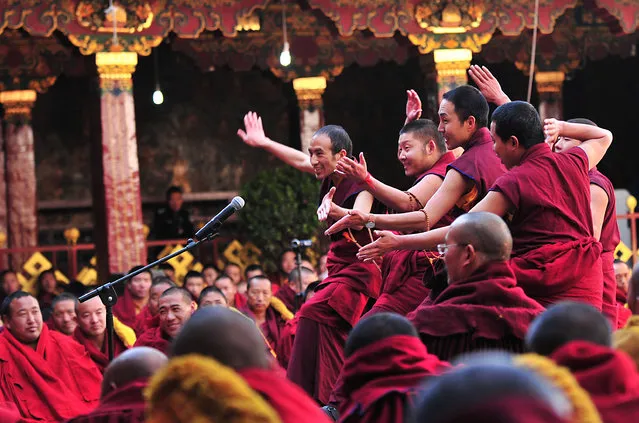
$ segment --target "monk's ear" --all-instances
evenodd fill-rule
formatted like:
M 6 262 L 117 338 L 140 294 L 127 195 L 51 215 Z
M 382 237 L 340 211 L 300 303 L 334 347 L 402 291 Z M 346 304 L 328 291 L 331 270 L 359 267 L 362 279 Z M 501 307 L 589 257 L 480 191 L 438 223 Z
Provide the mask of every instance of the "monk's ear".
M 432 138 L 427 142 L 426 147 L 426 152 L 428 155 L 433 154 L 433 153 L 437 148 L 435 141 Z
M 463 259 L 464 264 L 471 264 L 474 260 L 477 254 L 472 244 L 467 244 L 464 249 L 464 261 Z
M 336 158 L 340 159 L 347 156 L 347 154 L 346 150 L 343 149 L 341 150 L 340 150 L 337 154 L 338 157 Z
M 517 149 L 518 148 L 520 144 L 518 139 L 517 137 L 513 135 L 508 139 L 508 143 L 513 149 Z
M 470 115 L 466 121 L 465 122 L 468 126 L 469 129 L 472 129 L 476 127 L 476 120 L 474 116 Z
M 198 307 L 197 308 L 197 303 L 193 301 L 191 303 L 191 311 L 194 312 L 196 311 Z

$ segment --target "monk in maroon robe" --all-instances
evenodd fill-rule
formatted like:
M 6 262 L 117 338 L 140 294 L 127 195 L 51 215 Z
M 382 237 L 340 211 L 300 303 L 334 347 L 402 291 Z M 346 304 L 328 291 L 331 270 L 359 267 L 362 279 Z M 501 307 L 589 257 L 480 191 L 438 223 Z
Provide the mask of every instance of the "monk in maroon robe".
M 631 272 L 629 266 L 624 262 L 620 260 L 615 260 L 613 265 L 615 273 L 616 285 L 617 318 L 616 328 L 621 328 L 625 326 L 628 319 L 632 316 L 632 312 L 627 305 L 628 299 L 629 282 L 631 278 Z
M 198 309 L 202 307 L 213 306 L 221 306 L 227 308 L 229 307 L 228 302 L 222 291 L 214 286 L 208 286 L 201 292 L 197 303 Z
M 447 363 L 440 361 L 436 356 L 429 354 L 419 338 L 416 330 L 406 318 L 393 313 L 377 313 L 360 321 L 350 334 L 345 347 L 345 360 L 343 372 L 343 385 L 341 389 L 344 400 L 338 406 L 341 423 L 358 422 L 403 422 L 406 410 L 412 405 L 418 386 L 428 378 L 437 375 L 451 366 Z
M 130 327 L 135 328 L 137 323 L 137 317 L 148 302 L 150 288 L 152 284 L 152 275 L 150 271 L 145 271 L 135 276 L 126 282 L 123 295 L 119 298 L 117 303 L 113 308 L 113 313 L 121 322 Z M 136 266 L 129 271 L 129 273 L 137 270 L 142 266 Z
M 616 202 L 613 184 L 594 166 L 588 173 L 590 181 L 591 210 L 593 222 L 593 236 L 601 242 L 603 248 L 601 257 L 604 286 L 602 304 L 602 311 L 610 320 L 613 325 L 617 326 L 616 283 L 614 265 L 614 256 L 615 250 L 620 240 L 620 235 L 616 218 Z M 559 137 L 552 147 L 553 151 L 561 153 L 581 144 L 580 140 L 567 137 Z M 570 119 L 568 123 L 579 123 L 588 125 L 597 126 L 594 122 L 587 119 Z
M 239 310 L 253 320 L 260 329 L 272 350 L 276 350 L 280 337 L 280 333 L 287 321 L 293 319 L 293 314 L 286 308 L 282 302 L 272 296 L 271 283 L 269 279 L 264 276 L 255 276 L 248 281 L 247 290 L 247 295 L 248 301 L 246 307 Z
M 221 275 L 215 282 L 214 286 L 222 291 L 228 302 L 229 307 L 234 307 L 238 309 L 246 307 L 247 300 L 245 296 L 237 291 L 237 285 L 233 283 L 232 279 L 225 275 Z
M 50 318 L 46 323 L 49 329 L 58 331 L 66 335 L 72 335 L 77 327 L 76 305 L 78 302 L 77 298 L 73 295 L 68 293 L 62 293 L 55 298 L 51 304 L 52 313 Z
M 588 171 L 600 161 L 612 141 L 612 136 L 609 131 L 593 126 L 547 120 L 545 129 L 549 144 L 560 135 L 583 140 L 582 144 L 562 154 L 553 154 L 544 139 L 544 130 L 536 110 L 529 103 L 512 102 L 500 106 L 492 116 L 491 132 L 495 141 L 495 152 L 510 170 L 496 181 L 490 193 L 470 211 L 488 211 L 507 218 L 513 239 L 513 251 L 510 263 L 516 275 L 517 283 L 527 295 L 545 306 L 566 299 L 582 301 L 601 309 L 603 293 L 601 266 L 601 245 L 593 236 L 592 216 L 590 212 L 590 185 Z M 447 228 L 439 228 L 423 234 L 398 236 L 388 232 L 381 233 L 381 238 L 360 250 L 359 257 L 365 260 L 375 258 L 388 250 L 430 248 L 444 240 Z
M 379 295 L 381 287 L 381 275 L 378 267 L 372 263 L 360 263 L 355 256 L 358 246 L 371 241 L 372 236 L 369 231 L 355 231 L 335 234 L 331 239 L 331 245 L 328 256 L 328 277 L 318 286 L 317 294 L 299 310 L 300 319 L 288 369 L 288 377 L 321 403 L 327 403 L 343 362 L 342 349 L 348 333 L 364 312 L 369 301 L 375 300 Z M 357 209 L 365 213 L 370 212 L 374 198 L 361 187 L 335 172 L 338 160 L 352 153 L 352 142 L 343 127 L 331 125 L 321 128 L 313 136 L 309 150 L 310 157 L 302 152 L 275 142 L 266 137 L 261 120 L 254 112 L 244 116 L 245 130 L 239 129 L 238 134 L 246 144 L 264 149 L 298 170 L 313 174 L 322 181 L 321 193 L 323 217 L 331 222 L 346 215 L 347 209 Z M 337 206 L 333 207 L 333 200 Z
M 102 376 L 95 364 L 91 361 L 85 349 L 71 338 L 55 331 L 50 331 L 43 323 L 38 301 L 28 293 L 18 291 L 6 298 L 3 303 L 1 313 L 6 330 L 0 335 L 0 403 L 14 403 L 25 422 L 59 422 L 89 411 L 97 405 L 99 399 Z
M 408 317 L 415 325 L 429 352 L 445 360 L 451 360 L 460 354 L 485 349 L 498 349 L 516 352 L 524 352 L 524 338 L 531 321 L 544 310 L 542 306 L 526 296 L 517 283 L 513 271 L 508 262 L 513 242 L 507 226 L 502 219 L 492 213 L 480 213 L 463 215 L 454 221 L 446 237 L 446 244 L 441 247 L 448 274 L 448 286 L 431 301 L 425 301 Z
M 404 163 L 407 174 L 423 177 L 413 188 L 405 193 L 386 186 L 375 180 L 366 172 L 365 163 L 347 162 L 340 170 L 344 172 L 357 175 L 358 180 L 363 180 L 376 197 L 391 207 L 406 213 L 382 215 L 367 215 L 353 211 L 328 230 L 327 235 L 354 225 L 363 225 L 406 232 L 415 231 L 421 232 L 450 224 L 454 218 L 466 212 L 484 197 L 495 180 L 504 173 L 505 169 L 492 150 L 492 139 L 487 128 L 489 107 L 486 101 L 478 90 L 469 86 L 456 88 L 445 94 L 440 107 L 440 124 L 437 133 L 433 124 L 426 120 L 418 120 L 407 124 L 400 134 L 398 159 Z M 373 313 L 377 309 L 405 314 L 414 309 L 428 295 L 428 290 L 420 281 L 421 276 L 428 286 L 439 269 L 437 250 L 433 247 L 425 254 L 421 248 L 416 252 L 408 250 L 394 252 L 385 257 L 383 265 L 384 279 L 383 295 L 376 304 Z M 447 148 L 451 149 L 464 148 L 463 154 L 456 159 L 445 153 Z M 420 157 L 420 143 L 426 146 L 426 151 L 433 150 L 430 159 Z M 410 96 L 407 106 L 407 117 L 411 113 Z
M 176 285 L 167 277 L 158 277 L 153 280 L 149 293 L 149 300 L 137 317 L 135 329 L 136 335 L 140 336 L 143 333 L 150 329 L 159 327 L 159 315 L 158 311 L 159 307 L 159 300 L 162 293 L 166 290 Z
M 145 400 L 143 392 L 147 385 L 148 379 L 168 362 L 167 356 L 153 348 L 139 347 L 126 351 L 111 362 L 104 373 L 100 403 L 97 408 L 88 414 L 71 419 L 68 423 L 113 423 L 120 422 L 141 423 L 145 422 Z
M 318 276 L 315 270 L 302 265 L 301 270 L 301 279 L 300 276 L 300 272 L 297 267 L 291 271 L 287 280 L 274 295 L 283 302 L 287 309 L 294 313 L 302 306 L 303 294 L 311 283 L 318 281 Z
M 591 306 L 579 303 L 564 302 L 551 307 L 532 323 L 527 338 L 528 348 L 535 353 L 550 357 L 559 365 L 569 369 L 582 387 L 589 393 L 604 422 L 609 423 L 626 422 L 639 413 L 639 374 L 635 365 L 631 358 L 623 352 L 612 349 L 611 325 L 604 316 Z
M 73 335 L 74 339 L 86 348 L 91 358 L 103 373 L 109 362 L 109 357 L 106 326 L 106 308 L 99 297 L 95 297 L 83 303 L 78 303 L 76 309 L 78 320 L 78 325 Z M 114 334 L 113 338 L 114 352 L 114 357 L 116 357 L 125 351 L 135 343 L 136 339 L 133 330 L 127 327 L 124 329 L 121 323 L 114 324 Z
M 191 354 L 198 354 L 211 357 L 220 363 L 237 371 L 255 391 L 261 394 L 279 414 L 283 423 L 329 423 L 328 419 L 313 400 L 298 387 L 286 379 L 263 347 L 264 342 L 254 323 L 237 312 L 220 307 L 205 307 L 195 313 L 175 339 L 172 352 L 174 358 Z
M 182 288 L 173 287 L 164 291 L 160 296 L 158 313 L 160 322 L 159 327 L 150 329 L 143 333 L 137 340 L 134 347 L 143 346 L 154 348 L 168 355 L 172 341 L 197 308 L 196 303 L 193 301 L 189 292 Z

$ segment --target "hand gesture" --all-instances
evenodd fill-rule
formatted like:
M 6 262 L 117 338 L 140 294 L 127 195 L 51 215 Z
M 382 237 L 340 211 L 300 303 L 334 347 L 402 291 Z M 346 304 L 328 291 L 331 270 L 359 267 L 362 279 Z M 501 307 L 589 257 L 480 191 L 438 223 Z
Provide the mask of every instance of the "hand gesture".
M 481 67 L 473 64 L 468 71 L 472 79 L 477 85 L 479 89 L 486 99 L 489 102 L 499 105 L 501 105 L 511 101 L 502 90 L 498 81 L 486 67 Z
M 264 131 L 261 118 L 254 112 L 250 112 L 245 115 L 244 120 L 245 130 L 241 129 L 237 131 L 238 136 L 248 145 L 252 147 L 262 147 L 266 145 L 268 141 Z
M 375 235 L 379 238 L 371 243 L 366 245 L 360 249 L 357 255 L 358 258 L 363 261 L 373 261 L 390 251 L 397 249 L 399 242 L 398 236 L 392 232 L 388 231 L 375 231 Z
M 420 99 L 416 91 L 412 90 L 407 91 L 406 116 L 405 125 L 415 120 L 419 119 L 422 113 L 422 104 Z
M 359 162 L 350 158 L 345 156 L 339 160 L 336 166 L 336 170 L 351 179 L 361 184 L 365 181 L 368 175 L 367 166 L 363 153 L 360 153 L 359 158 Z
M 552 151 L 554 149 L 554 145 L 561 134 L 563 127 L 563 122 L 553 118 L 549 119 L 544 119 L 544 133 L 546 137 L 545 142 L 550 146 Z
M 336 191 L 336 187 L 332 187 L 329 191 L 324 197 L 317 211 L 317 214 L 319 221 L 326 221 L 330 214 L 331 209 L 334 204 L 332 200 L 334 195 Z
M 325 231 L 325 235 L 330 235 L 341 232 L 346 229 L 351 228 L 358 230 L 361 230 L 364 226 L 367 220 L 368 216 L 362 212 L 358 210 L 348 210 L 347 214 L 335 223 Z

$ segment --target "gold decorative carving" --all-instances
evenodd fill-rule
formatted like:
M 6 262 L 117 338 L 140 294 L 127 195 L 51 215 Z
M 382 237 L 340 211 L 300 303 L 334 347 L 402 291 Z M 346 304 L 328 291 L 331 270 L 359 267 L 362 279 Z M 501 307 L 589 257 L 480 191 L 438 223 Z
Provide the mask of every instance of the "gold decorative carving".
M 139 32 L 151 26 L 154 15 L 148 2 L 140 3 L 142 2 L 127 0 L 121 0 L 113 2 L 113 9 L 116 13 L 106 11 L 105 2 L 100 0 L 83 0 L 78 3 L 75 11 L 75 15 L 77 20 L 82 26 L 87 27 L 94 31 L 101 32 L 113 32 L 115 26 L 116 33 L 131 33 Z
M 299 104 L 302 109 L 317 108 L 322 108 L 322 96 L 325 90 L 327 82 L 324 76 L 317 77 L 297 78 L 293 80 L 293 85 Z
M 454 33 L 463 33 L 473 28 L 477 28 L 481 23 L 484 11 L 484 7 L 481 1 L 475 0 L 440 0 L 436 1 L 425 1 L 415 7 L 415 18 L 420 27 L 424 28 L 437 34 Z
M 247 14 L 249 15 L 238 16 L 237 20 L 237 24 L 235 28 L 236 31 L 260 31 L 261 27 L 259 16 L 255 14 Z
M 32 109 L 37 97 L 37 92 L 34 90 L 20 90 L 18 91 L 10 91 L 0 92 L 0 101 L 3 105 L 5 110 L 5 114 L 7 118 L 14 117 L 23 117 L 30 118 Z
M 535 75 L 535 80 L 537 85 L 537 89 L 539 93 L 560 93 L 562 88 L 563 83 L 566 75 L 562 72 L 536 72 Z

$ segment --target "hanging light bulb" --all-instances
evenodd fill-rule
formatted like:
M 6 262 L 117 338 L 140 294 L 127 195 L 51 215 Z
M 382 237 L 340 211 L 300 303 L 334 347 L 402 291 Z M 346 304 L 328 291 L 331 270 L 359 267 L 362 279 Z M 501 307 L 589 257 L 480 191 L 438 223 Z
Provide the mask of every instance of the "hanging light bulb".
M 287 39 L 287 30 L 286 15 L 286 11 L 285 0 L 282 0 L 282 19 L 283 41 L 283 49 L 280 55 L 280 62 L 282 66 L 286 67 L 290 65 L 292 61 L 292 57 L 290 51 L 290 46 Z
M 152 97 L 153 103 L 157 105 L 161 105 L 163 103 L 164 99 L 164 97 L 159 85 L 158 85 L 153 93 Z
M 280 55 L 280 62 L 282 66 L 286 67 L 290 65 L 292 61 L 292 59 L 290 51 L 290 47 L 288 42 L 285 42 L 284 45 L 283 49 Z

